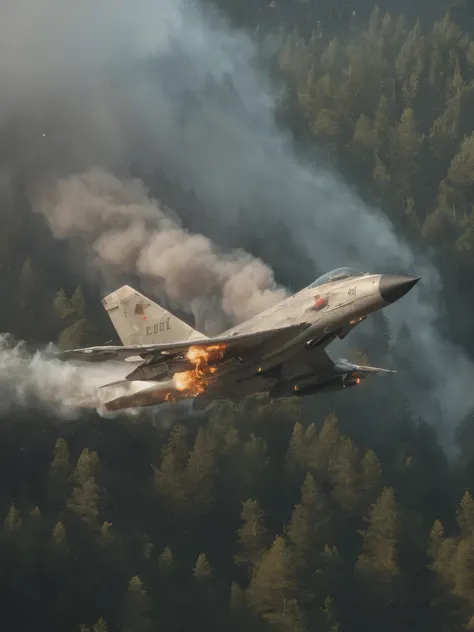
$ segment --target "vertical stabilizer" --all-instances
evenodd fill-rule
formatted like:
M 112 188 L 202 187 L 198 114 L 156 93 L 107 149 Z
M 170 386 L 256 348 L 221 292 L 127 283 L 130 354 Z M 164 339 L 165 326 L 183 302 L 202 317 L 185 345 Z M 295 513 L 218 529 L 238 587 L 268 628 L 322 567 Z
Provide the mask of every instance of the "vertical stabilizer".
M 102 302 L 123 345 L 151 344 L 170 343 L 180 341 L 194 340 L 207 338 L 204 334 L 200 333 L 172 314 L 129 286 L 125 285 L 104 298 Z

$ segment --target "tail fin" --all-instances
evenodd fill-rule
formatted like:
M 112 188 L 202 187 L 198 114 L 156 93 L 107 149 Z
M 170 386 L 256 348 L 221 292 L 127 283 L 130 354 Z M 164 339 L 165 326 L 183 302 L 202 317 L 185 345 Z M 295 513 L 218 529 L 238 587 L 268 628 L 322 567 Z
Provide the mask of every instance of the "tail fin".
M 195 339 L 202 339 L 206 337 L 176 317 L 129 286 L 125 285 L 104 298 L 102 302 L 123 345 L 126 346 L 140 344 L 168 343 Z

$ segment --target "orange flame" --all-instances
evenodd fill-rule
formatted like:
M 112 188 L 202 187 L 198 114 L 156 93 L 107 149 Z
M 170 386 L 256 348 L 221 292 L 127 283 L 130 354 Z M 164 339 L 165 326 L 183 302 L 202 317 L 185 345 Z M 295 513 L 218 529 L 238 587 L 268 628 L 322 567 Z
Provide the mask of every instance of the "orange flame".
M 209 366 L 209 364 L 222 359 L 225 351 L 225 345 L 212 345 L 208 347 L 203 347 L 191 346 L 186 355 L 186 357 L 191 363 L 195 365 L 195 369 L 190 371 L 175 374 L 174 378 L 176 389 L 180 391 L 187 391 L 190 397 L 194 397 L 203 392 L 207 384 L 207 378 L 218 370 L 215 366 Z

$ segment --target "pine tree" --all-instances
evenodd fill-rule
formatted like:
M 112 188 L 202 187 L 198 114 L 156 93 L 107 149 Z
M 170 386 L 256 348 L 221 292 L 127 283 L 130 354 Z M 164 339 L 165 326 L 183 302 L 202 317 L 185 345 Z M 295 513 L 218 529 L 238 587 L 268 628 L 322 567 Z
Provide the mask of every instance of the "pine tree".
M 155 486 L 159 494 L 175 510 L 183 507 L 186 500 L 186 468 L 189 455 L 189 451 L 187 441 L 187 433 L 185 427 L 178 424 L 171 430 L 169 441 L 162 451 L 162 457 L 160 465 L 155 471 Z
M 67 479 L 70 474 L 70 466 L 68 445 L 63 438 L 58 438 L 55 444 L 53 455 L 53 459 L 50 465 L 49 476 L 56 477 L 63 479 Z
M 458 25 L 453 22 L 450 17 L 449 12 L 447 12 L 442 19 L 435 22 L 433 26 L 431 38 L 434 46 L 438 48 L 443 52 L 450 51 L 457 47 L 460 41 L 462 33 Z
M 414 102 L 419 92 L 424 70 L 426 55 L 426 49 L 425 40 L 421 39 L 413 64 L 410 75 L 406 79 L 403 85 L 402 90 L 406 104 L 409 105 Z
M 69 317 L 71 313 L 71 311 L 68 298 L 64 290 L 60 289 L 56 294 L 53 304 L 53 309 L 59 319 L 63 320 Z
M 74 474 L 74 480 L 76 484 L 81 485 L 87 482 L 88 480 L 97 476 L 99 467 L 99 459 L 96 451 L 91 452 L 86 447 L 81 453 L 77 462 Z
M 58 345 L 62 350 L 83 346 L 91 332 L 91 329 L 88 324 L 85 312 L 85 302 L 82 290 L 79 286 L 69 300 L 63 289 L 59 291 L 56 296 L 53 305 L 53 309 L 57 317 L 64 327 L 58 339 Z
M 390 146 L 391 167 L 396 179 L 399 193 L 399 197 L 404 198 L 410 191 L 411 183 L 418 170 L 418 165 L 417 158 L 423 139 L 423 135 L 417 132 L 415 123 L 413 109 L 407 108 L 403 112 L 399 122 L 392 135 Z
M 459 138 L 459 133 L 462 98 L 463 92 L 459 91 L 448 101 L 444 110 L 436 119 L 433 123 L 430 131 L 429 138 L 433 152 L 439 160 L 446 160 L 446 157 L 451 156 L 454 152 L 456 144 Z
M 353 443 L 349 438 L 343 437 L 334 451 L 331 461 L 330 468 L 330 475 L 333 487 L 332 496 L 334 500 L 339 504 L 346 516 L 350 516 L 355 513 L 359 500 L 359 468 L 360 458 L 356 449 Z
M 63 553 L 67 551 L 67 541 L 66 530 L 63 523 L 59 520 L 55 525 L 53 530 L 51 543 L 55 550 Z
M 250 572 L 253 567 L 259 560 L 264 550 L 267 537 L 267 531 L 265 525 L 265 515 L 258 502 L 250 499 L 242 503 L 241 518 L 243 522 L 242 526 L 238 529 L 238 551 L 234 558 L 236 564 L 244 567 Z
M 86 317 L 85 302 L 82 290 L 79 286 L 69 300 L 64 291 L 60 290 L 56 296 L 53 307 L 54 311 L 64 327 L 58 339 L 58 345 L 60 349 L 71 349 L 77 347 L 84 346 L 91 333 L 91 329 L 87 321 Z
M 442 545 L 444 541 L 444 529 L 440 520 L 436 520 L 433 525 L 430 534 L 428 549 L 428 553 L 432 559 L 436 559 L 441 549 Z
M 99 538 L 99 543 L 105 547 L 109 547 L 114 541 L 114 537 L 111 532 L 111 528 L 112 524 L 110 522 L 104 521 L 100 529 Z
M 68 502 L 68 507 L 91 526 L 96 525 L 99 513 L 98 506 L 99 497 L 103 495 L 103 491 L 96 482 L 96 477 L 99 471 L 100 462 L 97 453 L 94 451 L 90 452 L 87 448 L 82 451 L 73 474 L 73 480 L 75 484 Z
M 375 501 L 380 492 L 381 482 L 381 469 L 379 461 L 374 451 L 370 450 L 364 455 L 361 464 L 361 492 L 360 497 L 363 505 L 367 506 Z
M 442 247 L 452 243 L 458 234 L 456 218 L 456 205 L 447 197 L 447 191 L 448 187 L 445 184 L 440 186 L 440 192 L 438 204 L 436 209 L 427 215 L 422 230 L 422 236 L 427 240 L 441 248 Z M 457 243 L 456 247 L 462 250 L 464 245 Z M 473 241 L 469 240 L 468 245 L 470 249 Z
M 390 487 L 385 487 L 376 503 L 372 507 L 367 520 L 368 527 L 364 534 L 363 549 L 356 565 L 356 571 L 365 576 L 381 599 L 384 593 L 386 600 L 391 592 L 391 587 L 394 579 L 399 572 L 397 560 L 398 555 L 397 548 L 399 540 L 399 519 L 394 490 Z M 381 591 L 377 590 L 378 586 L 388 590 Z
M 300 555 L 300 559 L 306 560 L 310 552 L 314 556 L 326 543 L 327 538 L 329 534 L 328 529 L 330 521 L 330 515 L 326 500 L 324 496 L 317 487 L 314 478 L 311 474 L 307 473 L 303 484 L 301 488 L 301 501 L 299 505 L 296 505 L 293 511 L 292 518 L 287 530 L 288 538 L 296 548 Z
M 386 12 L 383 17 L 380 32 L 384 39 L 393 37 L 395 26 L 394 22 L 390 13 Z
M 5 531 L 12 533 L 17 531 L 21 528 L 22 524 L 22 520 L 19 512 L 16 508 L 14 504 L 12 504 L 6 517 L 4 523 L 4 527 Z
M 171 572 L 174 568 L 175 564 L 172 552 L 169 547 L 165 547 L 158 560 L 159 569 L 162 574 L 167 574 Z
M 422 39 L 420 22 L 418 20 L 408 35 L 400 50 L 395 62 L 395 74 L 397 79 L 401 85 L 404 85 L 407 80 L 410 76 L 417 59 L 420 55 L 423 39 Z
M 149 632 L 153 629 L 150 617 L 150 600 L 143 586 L 142 582 L 138 576 L 133 576 L 129 583 L 127 595 L 125 600 L 124 615 L 123 632 Z
M 75 486 L 72 493 L 71 497 L 68 502 L 68 507 L 92 527 L 95 524 L 99 514 L 98 508 L 99 490 L 93 478 L 88 478 L 85 483 Z
M 458 152 L 454 157 L 451 163 L 448 173 L 448 181 L 452 184 L 461 187 L 471 187 L 474 181 L 474 175 L 473 171 L 474 165 L 474 133 L 462 142 Z
M 430 533 L 430 537 L 428 545 L 428 554 L 432 561 L 428 567 L 434 572 L 433 582 L 430 594 L 430 605 L 437 620 L 440 624 L 440 629 L 462 629 L 461 621 L 465 618 L 463 608 L 459 608 L 462 604 L 456 599 L 454 591 L 456 583 L 455 572 L 455 562 L 458 555 L 458 547 L 452 538 L 445 538 L 443 527 L 440 521 L 435 521 Z
M 456 554 L 453 558 L 451 567 L 453 575 L 454 584 L 453 591 L 453 595 L 462 599 L 467 603 L 471 612 L 474 605 L 474 537 L 472 535 L 461 540 L 458 544 Z
M 85 318 L 85 303 L 82 289 L 81 287 L 77 287 L 72 296 L 69 303 L 71 310 L 75 317 L 80 318 Z
M 308 445 L 308 450 L 309 454 L 308 461 L 309 469 L 318 473 L 321 477 L 326 477 L 329 469 L 329 462 L 331 457 L 339 443 L 340 439 L 340 434 L 338 428 L 338 420 L 335 414 L 331 413 L 326 419 L 319 433 L 317 440 Z
M 375 136 L 377 148 L 380 148 L 382 144 L 388 137 L 391 120 L 390 101 L 386 95 L 381 95 L 375 115 L 373 128 Z
M 335 37 L 330 40 L 327 47 L 321 56 L 321 61 L 322 67 L 329 71 L 337 67 L 340 62 L 341 51 L 338 39 Z
M 202 427 L 197 434 L 194 446 L 190 454 L 186 472 L 186 490 L 189 501 L 194 505 L 202 509 L 209 507 L 213 499 L 213 493 L 214 479 L 217 467 L 216 458 L 216 446 L 207 432 Z
M 212 578 L 212 568 L 209 563 L 204 553 L 200 553 L 197 559 L 193 572 L 194 577 L 199 580 L 206 580 Z
M 305 457 L 304 462 L 304 472 L 308 469 L 310 463 L 310 459 L 312 454 L 315 449 L 317 449 L 319 434 L 315 423 L 311 423 L 307 428 L 304 434 Z
M 456 246 L 459 251 L 468 251 L 472 249 L 473 241 L 472 242 L 473 229 L 471 209 L 474 201 L 472 190 L 474 182 L 474 176 L 472 171 L 474 167 L 474 133 L 463 141 L 458 151 L 453 158 L 449 167 L 447 179 L 440 184 L 438 199 L 438 208 L 447 216 L 452 216 L 452 221 L 461 225 L 464 230 Z
M 395 25 L 393 39 L 393 46 L 396 51 L 401 45 L 401 43 L 405 41 L 407 36 L 405 16 L 400 15 L 397 20 Z
M 305 466 L 306 447 L 305 440 L 305 433 L 302 425 L 298 421 L 294 426 L 285 461 L 285 469 L 288 475 L 293 478 L 297 478 Z
M 299 609 L 295 599 L 297 586 L 295 579 L 295 565 L 291 553 L 282 536 L 277 536 L 271 548 L 265 553 L 255 568 L 248 592 L 250 603 L 255 610 L 271 623 L 289 624 L 297 620 L 299 616 Z
M 374 38 L 378 38 L 380 34 L 381 24 L 381 16 L 379 7 L 376 5 L 373 9 L 371 13 L 369 18 L 368 31 L 369 35 Z
M 38 506 L 36 506 L 30 513 L 29 518 L 30 516 L 31 523 L 32 523 L 36 525 L 37 524 L 41 521 L 41 512 Z

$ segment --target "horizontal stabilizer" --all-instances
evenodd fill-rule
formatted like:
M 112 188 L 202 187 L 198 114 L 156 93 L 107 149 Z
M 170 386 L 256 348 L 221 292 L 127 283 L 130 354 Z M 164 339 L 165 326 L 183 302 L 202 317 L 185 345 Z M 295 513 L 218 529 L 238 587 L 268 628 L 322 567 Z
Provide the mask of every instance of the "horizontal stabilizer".
M 338 369 L 343 371 L 345 370 L 350 371 L 355 373 L 366 374 L 374 373 L 377 374 L 395 374 L 397 371 L 387 369 L 370 366 L 360 365 L 355 364 L 345 359 L 340 359 L 337 363 Z
M 360 372 L 363 373 L 370 373 L 389 374 L 393 374 L 398 373 L 396 372 L 398 371 L 381 368 L 376 367 L 359 365 L 355 365 L 355 370 Z
M 100 389 L 105 389 L 111 387 L 123 386 L 124 387 L 130 387 L 130 381 L 125 379 L 126 380 L 120 380 L 105 384 L 98 387 Z

